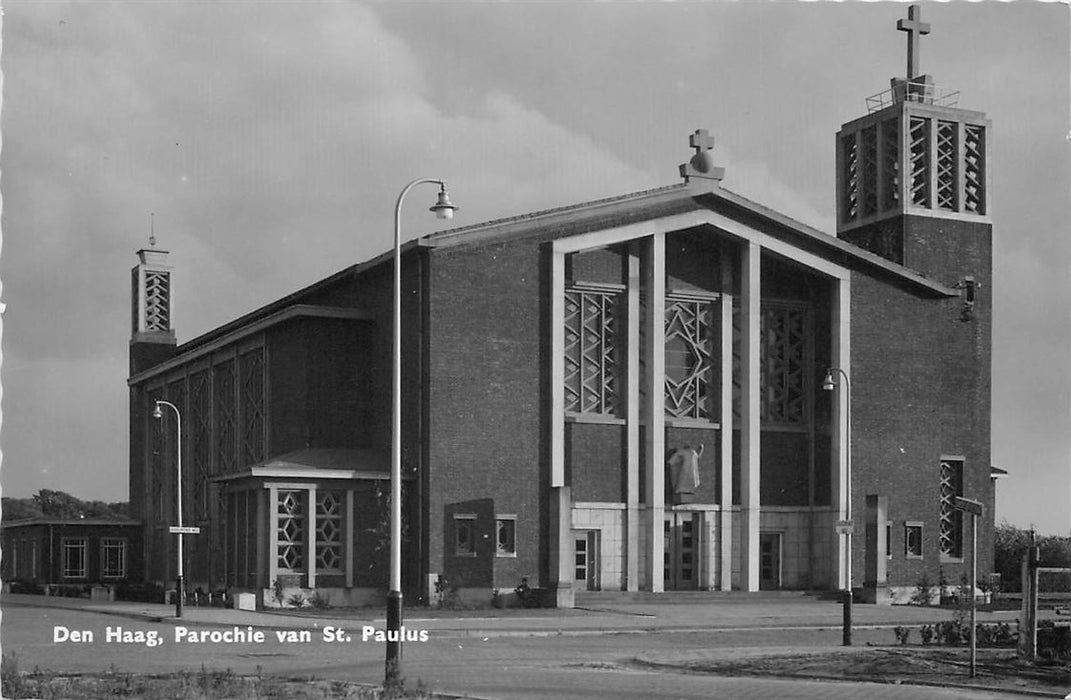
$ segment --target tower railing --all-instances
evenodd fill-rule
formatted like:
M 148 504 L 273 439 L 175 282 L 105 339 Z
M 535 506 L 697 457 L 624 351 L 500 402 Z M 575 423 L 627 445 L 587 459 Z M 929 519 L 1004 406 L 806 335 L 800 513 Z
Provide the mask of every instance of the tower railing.
M 897 81 L 891 88 L 866 98 L 868 113 L 873 113 L 902 102 L 911 102 L 948 107 L 955 107 L 959 101 L 960 91 L 953 89 L 920 82 Z

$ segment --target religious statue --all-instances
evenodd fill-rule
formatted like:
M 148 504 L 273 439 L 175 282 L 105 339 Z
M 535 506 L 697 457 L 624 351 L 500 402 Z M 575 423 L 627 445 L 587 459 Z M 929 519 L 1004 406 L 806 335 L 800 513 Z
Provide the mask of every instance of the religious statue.
M 694 498 L 700 484 L 699 459 L 703 453 L 705 446 L 701 443 L 697 451 L 690 444 L 674 449 L 670 454 L 667 461 L 667 470 L 672 488 L 675 503 L 691 502 Z

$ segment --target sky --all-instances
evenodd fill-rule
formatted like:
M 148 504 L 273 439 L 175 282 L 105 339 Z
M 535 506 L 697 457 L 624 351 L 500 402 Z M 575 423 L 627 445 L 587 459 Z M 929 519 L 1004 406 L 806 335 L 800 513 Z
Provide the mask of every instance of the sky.
M 671 184 L 690 153 L 686 137 L 698 127 L 711 131 L 725 188 L 834 234 L 834 135 L 842 123 L 866 114 L 866 99 L 906 72 L 906 35 L 894 29 L 908 7 L 898 3 L 681 3 L 7 2 L 3 14 L 0 192 L 2 196 L 2 404 L 0 485 L 5 496 L 26 497 L 46 487 L 89 499 L 127 499 L 127 375 L 131 268 L 152 227 L 175 268 L 173 324 L 181 342 L 391 247 L 393 204 L 403 185 L 417 177 L 444 178 L 461 210 L 451 225 L 462 225 Z M 993 121 L 991 198 L 994 230 L 993 425 L 993 463 L 1010 473 L 998 483 L 997 519 L 1050 534 L 1071 533 L 1071 204 L 1069 14 L 1066 3 L 922 3 L 932 33 L 922 39 L 921 64 L 937 85 L 960 90 L 960 107 L 985 111 Z M 406 239 L 436 230 L 431 187 L 410 193 L 402 222 Z

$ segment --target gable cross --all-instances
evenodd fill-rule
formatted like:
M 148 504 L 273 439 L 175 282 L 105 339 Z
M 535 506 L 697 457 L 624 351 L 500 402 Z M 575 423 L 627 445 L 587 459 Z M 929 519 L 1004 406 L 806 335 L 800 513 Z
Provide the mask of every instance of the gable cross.
M 907 78 L 909 82 L 919 76 L 920 50 L 920 42 L 921 36 L 930 33 L 930 25 L 920 21 L 920 5 L 911 5 L 908 9 L 908 18 L 897 20 L 897 30 L 908 32 Z
M 680 165 L 679 170 L 681 176 L 687 182 L 692 178 L 699 178 L 716 182 L 720 181 L 724 175 L 724 168 L 714 167 L 712 159 L 712 151 L 715 142 L 706 129 L 697 129 L 689 138 L 690 147 L 695 148 L 695 153 L 688 163 Z

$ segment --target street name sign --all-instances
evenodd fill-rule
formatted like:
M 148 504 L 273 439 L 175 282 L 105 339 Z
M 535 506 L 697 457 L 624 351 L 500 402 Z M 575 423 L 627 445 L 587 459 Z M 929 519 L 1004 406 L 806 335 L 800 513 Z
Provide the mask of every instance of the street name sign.
M 195 526 L 169 526 L 169 532 L 173 534 L 200 534 L 200 528 Z

